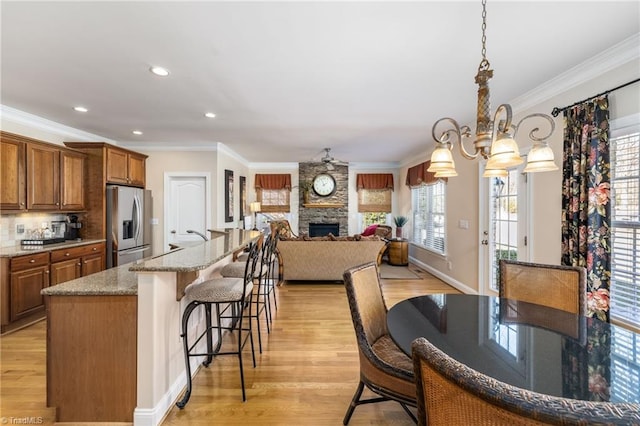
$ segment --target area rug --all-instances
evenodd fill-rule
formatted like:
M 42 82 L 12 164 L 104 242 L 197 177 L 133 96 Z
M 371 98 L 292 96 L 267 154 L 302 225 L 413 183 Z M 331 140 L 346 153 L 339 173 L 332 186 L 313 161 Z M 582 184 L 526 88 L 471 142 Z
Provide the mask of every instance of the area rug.
M 383 262 L 380 266 L 380 277 L 384 279 L 402 279 L 407 280 L 418 279 L 422 279 L 418 275 L 405 266 L 393 266 Z

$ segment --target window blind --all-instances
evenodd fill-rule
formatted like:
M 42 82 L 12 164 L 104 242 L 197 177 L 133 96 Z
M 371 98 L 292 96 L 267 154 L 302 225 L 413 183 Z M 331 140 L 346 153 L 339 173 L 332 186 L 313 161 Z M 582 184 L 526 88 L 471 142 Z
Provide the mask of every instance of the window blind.
M 413 222 L 412 242 L 416 244 L 441 254 L 444 254 L 445 250 L 445 183 L 441 181 L 436 181 L 438 182 L 428 185 L 423 184 L 411 189 L 412 196 Z
M 640 195 L 640 131 L 640 125 L 637 124 L 619 136 L 611 138 L 611 180 L 612 222 L 611 226 L 612 244 L 611 309 L 611 318 L 631 325 L 640 328 L 640 261 Z

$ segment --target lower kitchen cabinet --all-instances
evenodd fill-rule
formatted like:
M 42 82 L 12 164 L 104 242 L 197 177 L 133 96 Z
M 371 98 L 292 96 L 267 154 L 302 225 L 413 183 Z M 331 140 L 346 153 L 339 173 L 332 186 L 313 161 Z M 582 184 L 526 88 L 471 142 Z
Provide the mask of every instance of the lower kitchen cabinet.
M 51 252 L 51 285 L 56 285 L 74 279 L 104 270 L 105 266 L 105 247 L 104 243 L 99 243 L 82 246 L 55 250 Z
M 101 271 L 105 269 L 105 243 L 101 242 L 67 248 L 41 252 L 1 259 L 0 276 L 0 324 L 2 333 L 20 328 L 44 317 L 45 313 L 44 299 L 41 293 L 42 289 Z
M 10 274 L 10 286 L 9 290 L 10 294 L 9 321 L 14 322 L 30 316 L 39 312 L 44 312 L 44 297 L 40 294 L 42 289 L 49 286 L 50 282 L 49 257 L 47 253 L 39 253 L 33 255 L 19 256 L 11 259 Z

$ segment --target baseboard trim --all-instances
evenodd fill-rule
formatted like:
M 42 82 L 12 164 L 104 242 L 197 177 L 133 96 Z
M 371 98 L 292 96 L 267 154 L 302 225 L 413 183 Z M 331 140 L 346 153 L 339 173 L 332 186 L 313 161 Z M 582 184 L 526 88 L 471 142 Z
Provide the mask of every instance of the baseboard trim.
M 466 294 L 472 294 L 476 295 L 479 294 L 478 291 L 460 282 L 436 269 L 410 256 L 410 262 L 416 265 L 430 273 L 453 287 Z

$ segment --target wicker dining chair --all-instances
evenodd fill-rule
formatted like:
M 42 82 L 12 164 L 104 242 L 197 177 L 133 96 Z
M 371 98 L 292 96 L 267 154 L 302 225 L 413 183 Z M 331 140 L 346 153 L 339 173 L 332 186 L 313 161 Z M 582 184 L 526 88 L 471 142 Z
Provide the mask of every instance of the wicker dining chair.
M 412 356 L 415 376 L 419 425 L 440 426 L 476 426 L 565 425 L 631 425 L 640 424 L 640 404 L 583 401 L 546 395 L 512 386 L 481 373 L 455 360 L 437 348 L 426 339 L 421 337 L 412 342 Z
M 356 391 L 344 417 L 343 424 L 348 424 L 356 406 L 364 404 L 393 400 L 398 402 L 412 419 L 417 420 L 408 406 L 416 407 L 415 395 L 416 389 L 413 376 L 413 368 L 411 360 L 393 341 L 388 333 L 386 322 L 387 309 L 382 292 L 377 265 L 375 261 L 346 270 L 343 277 L 357 341 L 360 364 L 360 379 Z M 379 396 L 364 400 L 360 399 L 365 386 Z
M 500 297 L 538 304 L 580 315 L 586 315 L 586 268 L 579 267 L 541 264 L 502 259 L 499 262 L 499 293 Z

